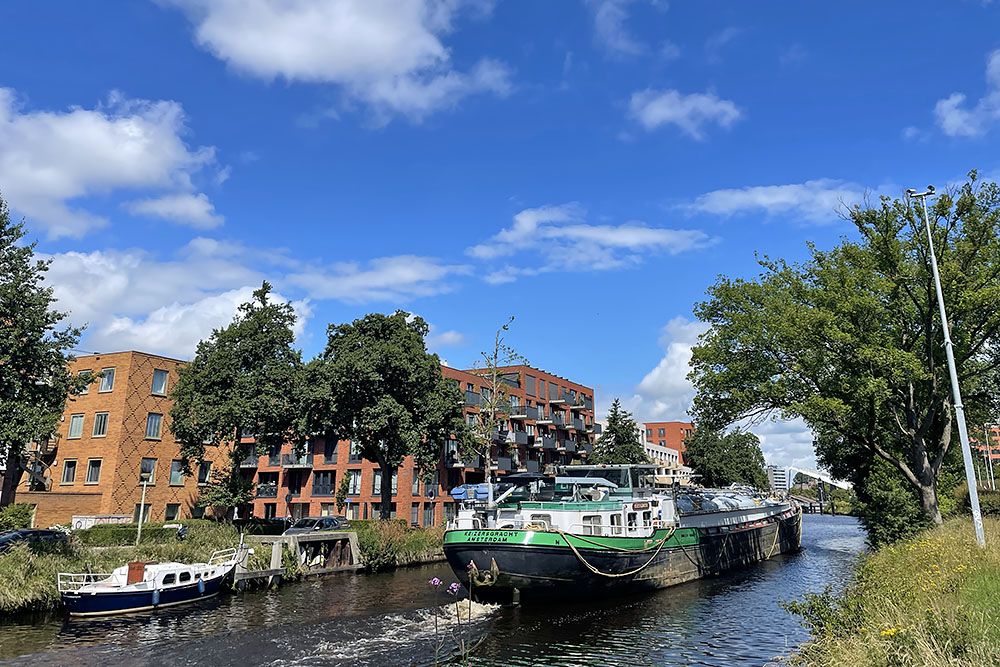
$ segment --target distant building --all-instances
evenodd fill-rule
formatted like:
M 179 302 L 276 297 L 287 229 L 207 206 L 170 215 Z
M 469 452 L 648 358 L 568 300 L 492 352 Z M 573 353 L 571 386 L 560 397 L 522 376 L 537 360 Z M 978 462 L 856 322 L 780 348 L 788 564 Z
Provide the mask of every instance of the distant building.
M 773 465 L 767 465 L 766 472 L 771 490 L 777 493 L 788 493 L 793 486 L 796 473 L 795 469 L 784 467 L 780 467 Z
M 693 430 L 692 422 L 676 421 L 667 421 L 665 422 L 644 422 L 645 436 L 644 441 L 647 441 L 659 447 L 663 447 L 679 451 L 679 464 L 684 465 L 684 440 Z

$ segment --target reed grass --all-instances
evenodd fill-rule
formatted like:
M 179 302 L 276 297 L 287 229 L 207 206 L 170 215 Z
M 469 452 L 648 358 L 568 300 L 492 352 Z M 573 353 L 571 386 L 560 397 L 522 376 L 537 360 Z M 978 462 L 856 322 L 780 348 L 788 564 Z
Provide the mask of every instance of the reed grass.
M 970 518 L 957 517 L 912 539 L 888 546 L 863 559 L 843 596 L 825 594 L 807 596 L 805 600 L 787 605 L 790 610 L 802 616 L 813 638 L 790 659 L 790 664 L 814 667 L 850 665 L 854 667 L 878 666 L 897 667 L 920 665 L 928 667 L 1000 665 L 1000 519 L 986 517 L 987 548 L 981 550 L 976 544 Z
M 362 561 L 368 571 L 380 571 L 397 567 L 443 559 L 443 535 L 444 531 L 443 527 L 411 528 L 399 521 L 367 521 L 365 522 L 352 522 L 352 529 L 357 532 Z

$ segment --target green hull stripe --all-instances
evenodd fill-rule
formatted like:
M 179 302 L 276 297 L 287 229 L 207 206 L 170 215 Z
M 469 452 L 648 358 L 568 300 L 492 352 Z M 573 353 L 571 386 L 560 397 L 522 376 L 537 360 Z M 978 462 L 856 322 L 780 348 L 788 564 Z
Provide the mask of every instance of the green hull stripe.
M 444 536 L 444 545 L 465 545 L 498 544 L 567 547 L 566 543 L 561 534 L 553 532 L 495 529 L 486 530 L 457 530 L 447 531 Z M 586 536 L 581 538 L 572 535 L 568 536 L 574 546 L 580 549 L 619 549 L 638 550 L 656 548 L 669 531 L 665 529 L 659 529 L 650 538 Z M 700 543 L 697 529 L 678 529 L 665 542 L 664 547 L 694 546 Z

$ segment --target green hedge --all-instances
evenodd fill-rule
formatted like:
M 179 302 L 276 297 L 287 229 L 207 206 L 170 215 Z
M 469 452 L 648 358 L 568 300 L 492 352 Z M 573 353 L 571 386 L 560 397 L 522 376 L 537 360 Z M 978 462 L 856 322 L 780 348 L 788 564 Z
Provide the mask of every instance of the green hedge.
M 81 544 L 87 546 L 130 546 L 135 544 L 138 528 L 134 525 L 98 525 L 89 529 L 77 531 L 74 534 Z M 177 529 L 143 525 L 141 540 L 141 544 L 164 544 L 177 540 Z
M 2 532 L 30 527 L 33 514 L 33 509 L 31 504 L 12 504 L 0 510 L 0 532 Z
M 982 514 L 989 516 L 1000 516 L 1000 490 L 995 491 L 979 489 L 978 494 Z M 963 484 L 955 489 L 955 495 L 958 506 L 966 512 L 971 511 L 971 504 L 967 485 Z

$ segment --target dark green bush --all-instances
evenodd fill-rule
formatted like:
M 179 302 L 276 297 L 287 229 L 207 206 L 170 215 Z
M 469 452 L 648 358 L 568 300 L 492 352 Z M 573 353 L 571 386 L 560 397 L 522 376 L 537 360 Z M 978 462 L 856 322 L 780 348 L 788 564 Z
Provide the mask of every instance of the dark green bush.
M 0 532 L 13 530 L 30 527 L 34 510 L 30 504 L 19 503 L 10 505 L 0 510 Z
M 978 494 L 982 514 L 989 516 L 1000 516 L 1000 491 L 995 491 L 979 489 Z M 955 496 L 958 506 L 963 512 L 967 513 L 971 511 L 971 504 L 967 485 L 963 483 L 955 489 Z

